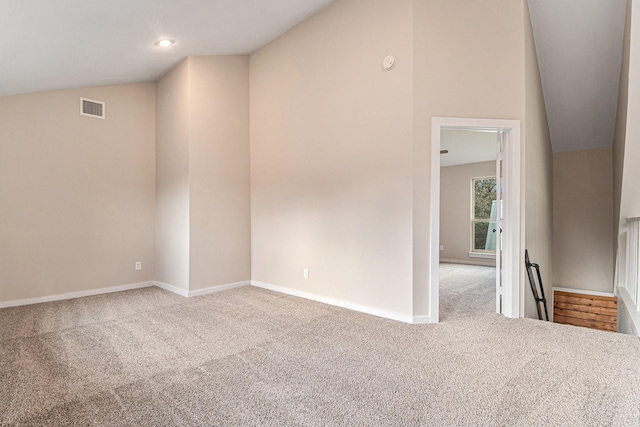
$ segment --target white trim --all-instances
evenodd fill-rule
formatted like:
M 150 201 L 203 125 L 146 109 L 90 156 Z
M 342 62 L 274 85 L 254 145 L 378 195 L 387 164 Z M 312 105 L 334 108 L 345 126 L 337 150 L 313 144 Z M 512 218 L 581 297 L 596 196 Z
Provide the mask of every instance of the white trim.
M 441 119 L 432 118 L 431 135 L 431 166 L 430 189 L 430 237 L 431 241 L 429 247 L 429 262 L 428 260 L 430 278 L 429 283 L 429 304 L 431 321 L 434 323 L 439 323 L 439 274 L 440 252 L 439 250 L 440 242 L 440 145 L 441 132 L 442 124 Z M 436 245 L 438 250 L 433 250 Z
M 431 320 L 430 316 L 414 316 L 411 323 L 414 324 L 427 324 L 432 323 Z
M 203 289 L 188 292 L 188 297 L 194 297 L 224 291 L 252 285 L 250 281 L 242 281 L 244 282 L 239 282 L 223 285 L 215 286 Z
M 233 283 L 224 285 L 215 286 L 207 288 L 192 291 L 188 291 L 184 289 L 171 285 L 162 282 L 156 281 L 155 286 L 176 294 L 186 298 L 190 298 L 223 291 L 242 287 L 251 285 L 251 281 L 246 281 Z
M 473 259 L 466 259 L 462 260 L 454 259 L 445 259 L 440 259 L 440 263 L 460 264 L 463 265 L 482 266 L 491 267 L 495 267 L 495 262 L 491 262 L 491 260 L 487 261 L 483 261 L 482 259 L 477 260 Z
M 362 305 L 279 286 L 256 281 L 246 281 L 211 287 L 193 291 L 189 291 L 158 281 L 150 281 L 132 284 L 92 290 L 75 292 L 35 298 L 0 302 L 0 308 L 5 308 L 35 304 L 65 300 L 118 292 L 155 286 L 187 298 L 200 296 L 248 286 L 252 286 L 323 303 L 385 318 L 412 324 L 427 324 L 432 322 L 430 316 L 409 316 L 399 313 Z
M 4 308 L 21 306 L 72 299 L 118 292 L 143 288 L 154 286 L 155 282 L 151 281 L 138 283 L 91 290 L 66 293 L 34 298 L 16 300 L 0 302 L 0 308 Z
M 154 285 L 160 288 L 187 298 L 189 297 L 189 291 L 167 284 L 162 282 L 156 281 Z
M 521 275 L 522 261 L 521 234 L 524 230 L 523 224 L 521 220 L 521 151 L 520 121 L 510 120 L 499 126 L 510 130 L 506 134 L 503 163 L 504 173 L 503 181 L 504 189 L 503 204 L 506 214 L 503 220 L 504 236 L 502 251 L 503 257 L 503 287 L 504 293 L 502 306 L 504 315 L 511 318 L 517 318 L 524 314 L 524 275 Z
M 346 301 L 297 290 L 285 287 L 257 281 L 251 281 L 251 285 L 260 288 L 315 301 L 376 316 L 412 324 L 420 324 L 431 323 L 429 316 L 418 316 L 414 317 L 395 312 L 380 309 L 353 303 Z
M 609 297 L 615 297 L 614 293 L 610 292 L 594 291 L 588 290 L 576 289 L 560 287 L 553 287 L 553 292 L 565 292 L 578 294 L 598 296 Z
M 469 251 L 468 256 L 472 258 L 491 259 L 496 259 L 496 254 L 494 253 L 471 252 L 470 253 Z
M 223 291 L 252 285 L 250 281 L 246 281 L 211 287 L 193 291 L 189 291 L 158 281 L 150 281 L 144 282 L 85 291 L 81 291 L 34 298 L 0 302 L 0 309 L 4 308 L 28 305 L 65 300 L 118 292 L 143 288 L 155 286 L 160 288 L 187 298 L 199 296 Z
M 439 275 L 440 179 L 440 135 L 442 129 L 464 129 L 477 130 L 498 129 L 508 131 L 504 152 L 505 170 L 504 176 L 505 200 L 505 211 L 507 215 L 504 220 L 503 277 L 503 313 L 506 317 L 518 318 L 523 311 L 524 303 L 522 288 L 525 282 L 521 278 L 520 264 L 521 244 L 520 171 L 520 147 L 520 120 L 506 120 L 432 117 L 431 136 L 430 219 L 430 248 L 429 252 L 430 290 L 430 315 L 432 322 L 437 323 L 439 319 Z

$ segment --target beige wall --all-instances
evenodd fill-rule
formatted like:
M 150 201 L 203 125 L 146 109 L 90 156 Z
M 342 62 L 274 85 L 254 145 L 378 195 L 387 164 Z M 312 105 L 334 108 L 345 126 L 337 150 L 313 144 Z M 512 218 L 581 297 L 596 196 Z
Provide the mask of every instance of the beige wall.
M 616 132 L 613 145 L 614 191 L 615 227 L 619 225 L 618 234 L 626 231 L 626 219 L 640 217 L 640 171 L 638 167 L 640 159 L 640 124 L 638 120 L 640 116 L 640 57 L 640 9 L 637 2 L 628 1 L 627 6 L 627 13 L 625 31 L 624 45 L 616 128 Z M 637 333 L 640 328 L 640 313 L 633 307 L 633 303 L 626 293 L 622 292 L 619 299 L 620 313 L 624 315 L 619 318 L 619 330 L 628 333 Z M 619 266 L 624 269 L 626 252 L 624 247 L 619 250 Z M 624 285 L 624 272 L 620 270 L 619 275 L 622 279 L 619 283 Z M 620 238 L 620 244 L 624 244 L 625 238 Z
M 414 292 L 413 299 L 414 315 L 428 315 L 428 290 L 429 224 L 431 117 L 454 117 L 508 119 L 524 120 L 524 79 L 525 69 L 523 23 L 523 1 L 503 0 L 491 0 L 479 2 L 471 2 L 463 0 L 431 1 L 414 0 L 414 80 L 413 209 L 413 228 Z
M 524 203 L 523 220 L 525 224 L 523 246 L 528 250 L 531 261 L 540 265 L 543 284 L 546 288 L 546 295 L 550 294 L 552 283 L 552 273 L 555 267 L 552 259 L 553 219 L 553 157 L 540 76 L 528 7 L 524 6 L 525 74 L 525 119 L 522 131 L 524 146 L 522 153 L 524 155 L 521 187 Z M 522 274 L 522 290 L 525 294 L 524 313 L 526 317 L 537 317 L 536 304 L 525 274 Z M 524 262 L 524 252 L 520 256 Z
M 632 4 L 631 0 L 627 0 L 623 50 L 618 101 L 614 139 L 613 144 L 613 194 L 614 202 L 613 206 L 614 248 L 617 248 L 619 229 L 625 225 L 624 221 L 621 224 L 620 210 L 622 187 L 623 168 L 625 151 L 625 144 L 627 117 L 627 105 L 629 98 L 629 74 L 630 54 L 631 12 Z
M 189 290 L 189 106 L 189 59 L 186 59 L 157 82 L 156 124 L 156 274 L 156 280 L 185 290 Z
M 412 1 L 339 0 L 331 6 L 293 29 L 251 56 L 251 179 L 252 279 L 297 290 L 408 315 L 412 313 L 412 156 L 413 90 Z M 390 53 L 398 57 L 397 67 L 389 73 L 382 70 L 382 59 Z M 303 268 L 311 270 L 309 279 L 303 279 Z
M 158 218 L 157 233 L 158 281 L 190 291 L 250 280 L 249 138 L 249 81 L 248 56 L 189 57 L 159 81 L 157 111 L 158 118 L 157 145 L 157 204 Z
M 627 116 L 623 150 L 624 160 L 622 171 L 621 199 L 620 206 L 620 220 L 623 227 L 626 223 L 626 218 L 640 217 L 640 170 L 638 166 L 640 158 L 640 120 L 636 119 L 640 116 L 640 70 L 640 8 L 637 3 L 633 3 L 636 7 L 631 8 L 628 79 L 627 100 Z
M 341 0 L 251 56 L 252 279 L 415 316 L 429 315 L 428 292 L 430 122 L 436 116 L 512 119 L 525 120 L 525 13 L 523 1 L 493 0 L 478 4 L 465 1 L 418 1 L 406 2 Z M 380 62 L 388 53 L 398 56 L 398 67 L 390 73 L 380 71 Z M 311 279 L 303 280 L 301 269 L 310 267 Z
M 612 292 L 613 286 L 614 256 L 611 224 L 613 220 L 612 171 L 612 147 L 599 148 L 558 153 L 553 154 L 553 185 L 554 189 L 553 212 L 553 285 L 563 287 L 606 292 Z
M 247 56 L 209 56 L 189 58 L 190 75 L 189 108 L 190 138 L 189 153 L 190 201 L 189 207 L 190 219 L 190 271 L 189 290 L 193 290 L 250 280 L 250 208 L 249 185 L 249 62 Z
M 249 86 L 243 84 L 248 69 L 241 59 L 189 58 L 157 83 L 157 279 L 187 291 L 250 278 L 246 270 L 251 262 L 251 279 L 414 317 L 429 315 L 428 300 L 430 120 L 435 116 L 512 119 L 525 120 L 525 80 L 538 90 L 531 76 L 530 45 L 524 51 L 528 28 L 524 1 L 505 0 L 467 1 L 373 0 L 340 0 L 250 56 Z M 536 222 L 525 236 L 533 243 L 546 239 L 544 223 L 548 206 L 534 203 L 546 198 L 539 190 L 526 211 Z M 251 254 L 247 253 L 249 230 L 246 155 L 246 97 L 250 86 Z M 549 168 L 543 139 L 527 150 L 527 166 Z M 394 71 L 382 71 L 381 60 L 391 53 L 399 59 Z M 542 120 L 533 113 L 526 117 L 542 128 Z M 523 142 L 536 133 L 524 127 Z M 302 279 L 302 268 L 310 268 L 310 279 Z M 546 189 L 546 177 L 535 188 Z M 539 113 L 537 99 L 530 109 Z M 219 153 L 230 156 L 228 164 Z
M 525 69 L 532 67 L 532 44 L 524 1 L 493 0 L 478 4 L 461 1 L 370 2 L 342 0 L 251 56 L 252 279 L 417 316 L 429 315 L 428 298 L 430 121 L 433 116 L 515 119 L 525 122 L 525 89 L 537 96 L 541 93 L 538 74 L 525 76 Z M 529 103 L 532 127 L 523 137 L 531 136 L 532 167 L 542 166 L 544 176 L 531 196 L 544 202 L 543 206 L 531 203 L 527 211 L 536 222 L 526 237 L 533 246 L 551 250 L 550 144 L 543 134 L 545 120 L 540 97 Z M 381 73 L 379 63 L 390 52 L 398 57 L 398 67 L 390 73 Z M 302 280 L 302 268 L 311 269 L 311 279 Z M 366 214 L 370 220 L 363 225 L 356 220 Z M 525 56 L 525 38 L 531 43 Z M 412 171 L 407 185 L 405 171 Z M 378 156 L 386 162 L 375 163 Z
M 155 85 L 151 83 L 89 88 L 4 97 L 0 98 L 0 301 L 41 297 L 148 281 L 154 278 L 154 167 Z M 86 117 L 79 114 L 80 96 L 106 102 L 106 120 Z M 135 272 L 135 261 L 143 262 L 143 270 Z
M 441 168 L 440 219 L 440 245 L 444 245 L 444 250 L 440 252 L 440 262 L 453 262 L 466 264 L 485 265 L 495 266 L 495 260 L 469 257 L 471 249 L 471 232 L 472 192 L 471 179 L 482 177 L 496 176 L 496 162 L 482 162 Z

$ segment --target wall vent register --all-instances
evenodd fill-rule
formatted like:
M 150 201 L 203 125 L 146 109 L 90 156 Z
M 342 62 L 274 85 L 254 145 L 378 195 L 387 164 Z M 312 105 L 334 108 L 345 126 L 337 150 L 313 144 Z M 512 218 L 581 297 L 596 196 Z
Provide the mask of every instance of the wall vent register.
M 80 115 L 104 119 L 105 117 L 105 103 L 100 101 L 93 100 L 84 98 L 80 98 Z

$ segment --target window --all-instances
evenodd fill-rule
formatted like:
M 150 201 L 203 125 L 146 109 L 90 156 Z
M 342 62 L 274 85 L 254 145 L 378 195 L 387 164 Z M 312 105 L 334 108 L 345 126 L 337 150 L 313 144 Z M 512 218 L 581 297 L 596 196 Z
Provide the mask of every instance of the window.
M 496 227 L 496 177 L 486 177 L 482 178 L 472 178 L 472 221 L 471 252 L 480 252 L 495 253 L 495 242 L 496 234 L 494 230 Z

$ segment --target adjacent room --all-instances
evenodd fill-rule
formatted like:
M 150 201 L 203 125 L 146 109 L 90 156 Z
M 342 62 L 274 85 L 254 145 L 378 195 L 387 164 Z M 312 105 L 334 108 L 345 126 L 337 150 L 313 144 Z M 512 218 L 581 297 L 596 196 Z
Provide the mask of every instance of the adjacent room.
M 640 393 L 640 273 L 640 191 L 636 165 L 640 158 L 640 38 L 640 13 L 630 0 L 269 0 L 161 2 L 149 0 L 96 2 L 7 0 L 0 15 L 0 284 L 0 425 L 262 426 L 577 425 L 640 426 L 637 397 Z M 551 319 L 538 321 L 539 303 L 528 282 L 525 251 L 539 268 Z
M 497 160 L 498 134 L 494 131 L 446 130 L 441 132 L 440 225 L 440 261 L 439 265 L 440 293 L 440 320 L 479 313 L 500 312 L 500 300 L 496 293 L 496 246 L 498 207 L 497 184 Z

